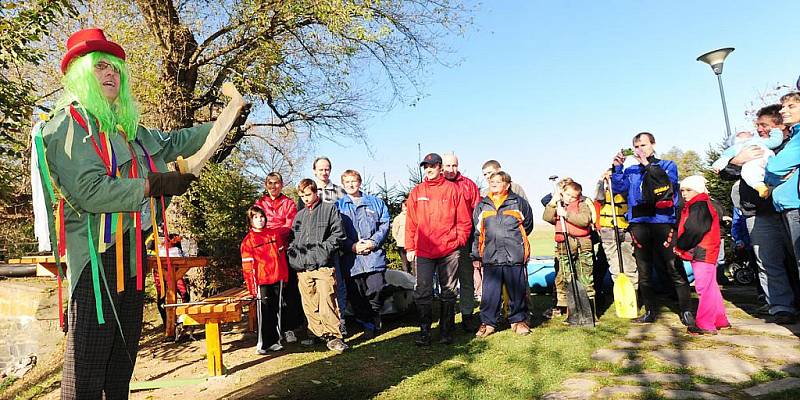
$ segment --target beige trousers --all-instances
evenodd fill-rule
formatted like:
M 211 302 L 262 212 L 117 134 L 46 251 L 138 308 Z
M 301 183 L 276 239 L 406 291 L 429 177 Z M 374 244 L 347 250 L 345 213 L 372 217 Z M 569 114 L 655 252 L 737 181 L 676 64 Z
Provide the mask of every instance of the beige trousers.
M 312 271 L 298 272 L 298 287 L 301 297 L 302 306 L 308 322 L 308 329 L 316 336 L 322 338 L 330 336 L 338 338 L 343 338 L 340 329 L 340 313 L 336 295 L 335 269 L 331 267 L 324 267 Z

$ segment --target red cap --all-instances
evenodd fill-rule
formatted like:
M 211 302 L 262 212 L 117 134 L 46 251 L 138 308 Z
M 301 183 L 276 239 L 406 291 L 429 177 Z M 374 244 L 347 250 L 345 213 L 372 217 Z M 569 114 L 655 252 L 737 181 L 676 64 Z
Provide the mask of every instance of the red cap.
M 91 52 L 98 51 L 110 54 L 124 60 L 126 56 L 125 52 L 121 46 L 113 42 L 107 40 L 102 30 L 97 28 L 90 28 L 76 32 L 69 37 L 67 41 L 67 51 L 61 62 L 61 67 L 62 73 L 65 73 L 71 61 L 76 58 Z

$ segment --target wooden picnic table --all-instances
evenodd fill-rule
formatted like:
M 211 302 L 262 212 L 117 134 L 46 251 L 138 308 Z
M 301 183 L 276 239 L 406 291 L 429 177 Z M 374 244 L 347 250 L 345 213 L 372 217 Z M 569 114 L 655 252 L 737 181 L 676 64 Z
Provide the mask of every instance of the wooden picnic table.
M 171 257 L 170 261 L 173 267 L 174 272 L 172 281 L 168 280 L 169 274 L 167 268 L 167 264 L 166 257 L 161 257 L 162 265 L 164 272 L 164 281 L 166 284 L 166 304 L 175 304 L 177 301 L 177 284 L 178 280 L 184 277 L 187 272 L 193 268 L 203 268 L 207 266 L 209 261 L 208 257 L 196 257 Z M 9 260 L 7 264 L 37 264 L 37 276 L 56 276 L 58 272 L 58 267 L 53 256 L 26 256 Z M 173 337 L 175 333 L 176 323 L 176 313 L 174 307 L 166 307 L 165 337 Z M 147 256 L 148 267 L 153 270 L 157 270 L 157 261 L 155 256 Z M 61 265 L 65 265 L 63 261 Z
M 187 272 L 193 268 L 203 268 L 207 266 L 209 261 L 208 257 L 171 257 L 170 260 L 174 271 L 172 281 L 168 280 L 169 275 L 166 257 L 161 257 L 161 262 L 164 275 L 164 282 L 166 283 L 165 300 L 165 304 L 175 304 L 177 301 L 177 281 L 184 277 Z M 166 307 L 165 337 L 174 337 L 175 333 L 177 316 L 174 307 Z M 154 256 L 148 256 L 147 260 L 150 270 L 157 270 L 157 258 Z
M 36 276 L 49 276 L 56 277 L 58 273 L 58 267 L 53 256 L 40 255 L 42 256 L 25 256 L 8 260 L 8 265 L 21 264 L 33 264 L 37 265 L 37 269 Z M 62 265 L 66 268 L 64 261 L 62 261 Z

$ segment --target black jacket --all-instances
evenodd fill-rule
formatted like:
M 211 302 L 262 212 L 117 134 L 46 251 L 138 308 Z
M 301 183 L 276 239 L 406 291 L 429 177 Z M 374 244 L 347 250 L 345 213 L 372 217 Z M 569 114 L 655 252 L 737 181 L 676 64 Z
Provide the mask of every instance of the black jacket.
M 338 262 L 338 253 L 345 240 L 345 235 L 341 217 L 335 204 L 320 202 L 312 209 L 304 208 L 298 211 L 293 224 L 290 236 L 291 243 L 287 252 L 290 266 L 297 271 L 311 271 L 323 267 L 334 267 Z

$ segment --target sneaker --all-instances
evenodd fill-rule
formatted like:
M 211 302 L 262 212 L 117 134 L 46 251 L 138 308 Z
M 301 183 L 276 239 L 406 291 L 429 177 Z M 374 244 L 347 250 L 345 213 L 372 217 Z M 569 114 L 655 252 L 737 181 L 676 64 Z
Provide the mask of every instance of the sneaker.
M 340 353 L 344 352 L 349 347 L 344 343 L 343 339 L 336 338 L 329 340 L 327 343 L 327 348 L 332 351 L 334 351 Z
M 297 338 L 294 332 L 292 331 L 288 331 L 284 333 L 284 336 L 287 343 L 293 343 L 297 342 Z
M 688 327 L 696 325 L 695 324 L 695 318 L 692 312 L 690 311 L 683 311 L 679 316 L 680 321 L 683 325 Z
M 306 346 L 310 346 L 314 345 L 315 341 L 313 338 L 307 338 L 300 341 L 300 343 L 301 345 Z
M 519 335 L 524 336 L 528 335 L 530 333 L 530 329 L 527 324 L 526 322 L 522 321 L 523 322 L 513 323 L 511 325 L 511 330 L 515 333 Z
M 264 349 L 257 349 L 257 354 L 260 355 L 267 355 L 268 353 L 268 351 Z
M 273 352 L 279 351 L 283 349 L 283 346 L 281 345 L 282 344 L 276 343 L 272 345 L 266 350 Z

